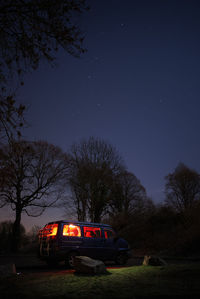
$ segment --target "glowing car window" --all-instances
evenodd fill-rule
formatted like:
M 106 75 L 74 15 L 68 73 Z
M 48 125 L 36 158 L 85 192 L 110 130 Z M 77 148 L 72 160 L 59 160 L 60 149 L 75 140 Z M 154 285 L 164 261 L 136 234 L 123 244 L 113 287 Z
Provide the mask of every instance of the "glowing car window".
M 63 228 L 63 236 L 77 237 L 81 237 L 81 231 L 80 226 L 75 225 L 71 224 L 67 225 L 64 225 Z
M 104 229 L 105 238 L 107 239 L 111 239 L 115 238 L 116 235 L 115 235 L 114 231 L 110 230 Z
M 49 237 L 52 236 L 56 236 L 57 234 L 58 228 L 58 224 L 49 224 L 47 225 L 42 229 L 39 231 L 39 238 Z
M 102 237 L 101 233 L 101 229 L 97 227 L 86 227 L 85 225 L 84 230 L 84 237 L 91 238 L 100 238 Z

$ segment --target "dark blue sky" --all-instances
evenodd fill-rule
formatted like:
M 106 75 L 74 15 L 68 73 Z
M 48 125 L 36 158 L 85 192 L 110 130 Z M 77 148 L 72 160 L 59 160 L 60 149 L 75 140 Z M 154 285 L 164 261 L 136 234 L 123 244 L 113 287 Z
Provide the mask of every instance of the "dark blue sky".
M 84 14 L 79 20 L 82 29 L 85 33 L 85 46 L 89 51 L 78 59 L 70 56 L 63 51 L 58 52 L 56 67 L 52 68 L 43 62 L 39 69 L 25 77 L 25 85 L 19 90 L 19 97 L 29 108 L 27 118 L 31 126 L 24 132 L 25 138 L 34 140 L 43 139 L 60 146 L 64 150 L 68 150 L 72 143 L 91 136 L 103 138 L 116 147 L 123 157 L 129 170 L 137 176 L 146 189 L 149 196 L 157 202 L 164 199 L 164 176 L 175 169 L 178 163 L 182 162 L 200 172 L 199 158 L 200 148 L 200 115 L 200 1 L 190 0 L 161 0 L 157 1 L 149 0 L 94 0 L 89 2 L 91 7 L 90 11 Z M 33 223 L 44 224 L 49 221 L 55 220 L 55 211 L 53 214 L 31 220 Z M 58 210 L 58 218 L 62 218 L 61 214 Z

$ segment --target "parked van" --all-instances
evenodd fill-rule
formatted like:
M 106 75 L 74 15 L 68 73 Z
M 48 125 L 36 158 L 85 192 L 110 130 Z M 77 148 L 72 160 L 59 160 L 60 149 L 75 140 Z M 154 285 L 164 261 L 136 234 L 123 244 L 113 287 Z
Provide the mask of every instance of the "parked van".
M 73 262 L 74 256 L 81 255 L 105 261 L 114 261 L 118 264 L 125 264 L 130 256 L 130 248 L 128 243 L 123 239 L 118 237 L 110 225 L 93 223 L 83 222 L 56 221 L 48 223 L 44 228 L 39 231 L 39 258 L 45 261 L 49 264 L 53 264 L 64 260 L 68 266 L 73 267 Z

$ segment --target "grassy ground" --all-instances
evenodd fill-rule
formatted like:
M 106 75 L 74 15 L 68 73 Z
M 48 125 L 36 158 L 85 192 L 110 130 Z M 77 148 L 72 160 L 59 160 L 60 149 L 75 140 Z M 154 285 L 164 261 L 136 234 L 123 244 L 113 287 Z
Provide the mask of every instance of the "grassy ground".
M 101 298 L 138 298 L 142 297 L 153 298 L 178 297 L 183 298 L 200 298 L 200 264 L 175 265 L 171 265 L 164 267 L 142 266 L 135 266 L 118 269 L 108 269 L 108 274 L 99 276 L 83 276 L 72 273 L 70 274 L 65 271 L 54 273 L 45 273 L 23 274 L 7 278 L 0 278 L 0 297 L 3 298 L 50 298 Z

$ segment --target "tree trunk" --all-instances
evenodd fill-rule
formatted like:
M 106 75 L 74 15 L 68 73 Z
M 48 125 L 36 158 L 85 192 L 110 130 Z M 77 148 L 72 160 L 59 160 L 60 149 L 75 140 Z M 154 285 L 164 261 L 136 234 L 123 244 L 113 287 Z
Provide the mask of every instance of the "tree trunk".
M 20 247 L 20 232 L 21 216 L 21 210 L 18 208 L 16 208 L 16 217 L 15 221 L 13 225 L 13 229 L 12 242 L 12 246 L 11 248 L 12 252 L 18 252 Z

